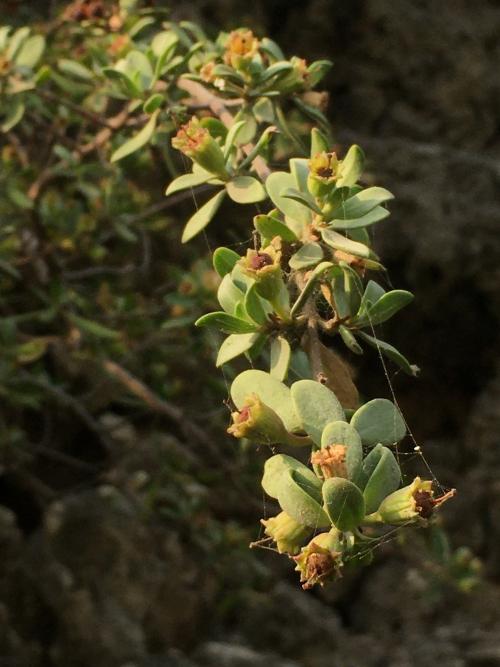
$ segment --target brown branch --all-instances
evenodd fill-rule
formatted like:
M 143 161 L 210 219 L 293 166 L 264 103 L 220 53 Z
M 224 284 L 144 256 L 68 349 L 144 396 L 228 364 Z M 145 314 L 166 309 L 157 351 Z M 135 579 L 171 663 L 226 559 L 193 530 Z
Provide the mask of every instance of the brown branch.
M 129 108 L 127 106 L 115 116 L 109 119 L 105 128 L 98 132 L 92 141 L 78 148 L 73 151 L 73 158 L 78 159 L 102 147 L 111 137 L 114 131 L 121 128 L 126 122 L 129 116 Z M 70 166 L 69 161 L 64 160 L 54 167 L 48 167 L 41 172 L 37 179 L 33 182 L 28 191 L 28 196 L 32 201 L 36 200 L 47 183 L 60 175 L 61 171 Z
M 47 90 L 35 89 L 34 92 L 40 97 L 48 101 L 56 102 L 70 109 L 84 118 L 96 124 L 106 127 L 110 127 L 109 120 L 82 107 L 66 99 L 61 98 L 57 95 Z
M 131 393 L 143 401 L 149 407 L 151 411 L 162 415 L 175 422 L 179 427 L 182 433 L 187 440 L 194 441 L 207 448 L 215 455 L 217 459 L 221 458 L 219 451 L 203 429 L 189 419 L 184 413 L 182 409 L 160 398 L 148 387 L 140 380 L 133 375 L 127 370 L 114 361 L 106 360 L 103 365 L 106 372 L 114 379 L 120 383 Z
M 307 327 L 301 341 L 301 345 L 309 359 L 313 376 L 318 381 L 324 384 L 335 393 L 344 408 L 353 409 L 359 407 L 359 395 L 353 379 L 350 367 L 338 353 L 321 342 L 318 332 L 318 327 L 320 319 L 315 306 L 314 296 L 310 296 L 302 311 L 307 321 Z M 295 279 L 298 287 L 302 290 L 305 285 L 304 275 L 297 273 Z
M 180 78 L 177 83 L 177 86 L 189 93 L 195 105 L 200 105 L 201 107 L 208 108 L 228 127 L 232 126 L 234 122 L 234 117 L 228 110 L 224 102 L 218 97 L 212 93 L 202 85 L 194 81 L 188 79 Z M 266 162 L 261 156 L 257 156 L 252 162 L 252 166 L 263 182 L 267 179 L 271 172 Z M 253 144 L 249 143 L 243 146 L 243 150 L 247 156 L 254 148 Z

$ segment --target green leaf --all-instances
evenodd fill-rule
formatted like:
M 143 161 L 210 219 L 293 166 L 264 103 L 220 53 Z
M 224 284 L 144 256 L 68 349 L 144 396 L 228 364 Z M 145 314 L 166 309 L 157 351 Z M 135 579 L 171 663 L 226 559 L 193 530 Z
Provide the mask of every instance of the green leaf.
M 228 134 L 228 130 L 226 126 L 218 118 L 210 117 L 204 117 L 200 119 L 200 125 L 208 130 L 212 137 L 216 139 L 221 139 L 222 142 L 224 142 Z
M 293 98 L 293 100 L 297 107 L 305 114 L 312 119 L 314 123 L 325 129 L 329 128 L 329 123 L 327 118 L 319 108 L 315 106 L 305 103 L 301 98 L 297 96 Z
M 246 334 L 232 334 L 223 342 L 219 350 L 216 362 L 216 367 L 219 367 L 250 349 L 257 341 L 260 335 L 259 333 L 248 333 Z
M 393 194 L 387 190 L 381 187 L 370 187 L 345 200 L 338 208 L 333 211 L 331 215 L 333 218 L 348 219 L 354 219 L 364 216 L 377 206 L 394 198 Z
M 321 448 L 336 444 L 342 444 L 347 446 L 346 455 L 346 461 L 345 461 L 349 479 L 355 480 L 359 473 L 363 458 L 363 450 L 360 436 L 357 432 L 351 425 L 344 421 L 337 420 L 327 423 L 323 430 L 321 438 Z
M 309 165 L 309 160 L 305 158 L 292 158 L 289 160 L 290 172 L 293 176 L 295 181 L 295 186 L 302 194 L 310 195 L 308 187 Z
M 249 333 L 253 333 L 257 331 L 257 327 L 247 321 L 221 311 L 209 313 L 201 317 L 195 322 L 195 326 L 201 327 L 204 326 L 217 328 L 225 333 L 233 334 L 234 333 L 238 334 Z
M 111 155 L 111 163 L 118 161 L 140 149 L 149 142 L 153 135 L 156 127 L 158 115 L 161 110 L 156 110 L 151 116 L 145 126 L 133 137 L 124 143 Z
M 301 192 L 295 188 L 287 188 L 281 192 L 281 196 L 285 198 L 290 199 L 304 205 L 312 211 L 321 216 L 322 211 L 317 205 L 313 198 Z
M 155 93 L 146 100 L 143 105 L 143 111 L 148 114 L 152 113 L 162 106 L 165 99 L 164 95 L 157 93 Z
M 376 206 L 375 208 L 365 215 L 355 219 L 333 219 L 328 222 L 328 227 L 333 229 L 342 230 L 348 230 L 362 228 L 372 225 L 386 218 L 390 215 L 389 211 L 381 206 Z
M 296 235 L 285 223 L 270 215 L 261 214 L 254 217 L 254 226 L 263 239 L 270 240 L 276 236 L 278 236 L 285 241 L 290 242 L 296 242 L 298 239 Z
M 325 59 L 320 59 L 322 60 L 315 61 L 311 63 L 308 68 L 308 83 L 310 87 L 315 87 L 323 78 L 331 68 L 333 66 L 333 62 Z
M 329 246 L 342 251 L 359 257 L 368 258 L 373 256 L 371 249 L 363 243 L 352 240 L 341 234 L 331 229 L 323 229 L 321 233 L 323 241 Z
M 252 112 L 241 108 L 234 118 L 235 123 L 242 121 L 246 122 L 242 129 L 238 132 L 237 139 L 237 143 L 243 145 L 247 144 L 253 141 L 255 135 L 257 130 L 257 124 L 254 116 Z
M 76 315 L 72 313 L 68 314 L 68 319 L 79 329 L 83 332 L 99 338 L 113 340 L 119 339 L 121 337 L 121 333 L 91 320 Z
M 291 358 L 291 347 L 287 340 L 283 337 L 279 336 L 272 341 L 270 351 L 270 374 L 274 377 L 281 381 L 286 379 Z
M 339 270 L 332 262 L 322 262 L 316 266 L 310 275 L 308 281 L 302 291 L 299 295 L 291 310 L 291 316 L 294 317 L 298 314 L 307 301 L 315 286 L 317 281 L 322 277 L 324 273 L 331 271 L 335 272 Z
M 230 154 L 232 149 L 239 145 L 238 137 L 244 129 L 247 121 L 241 120 L 234 123 L 230 128 L 227 133 L 223 149 L 224 159 L 227 160 Z
M 118 61 L 115 68 L 124 72 L 139 88 L 142 91 L 148 90 L 153 82 L 154 74 L 150 61 L 144 53 L 138 50 L 133 50 L 128 52 L 124 60 Z
M 47 339 L 39 338 L 35 338 L 16 347 L 15 353 L 17 362 L 21 364 L 27 364 L 32 363 L 38 360 L 46 353 L 49 343 Z
M 151 43 L 151 48 L 154 54 L 158 58 L 164 58 L 165 54 L 174 49 L 179 40 L 178 36 L 173 31 L 161 31 L 154 36 Z
M 227 191 L 231 199 L 237 203 L 244 204 L 254 203 L 266 199 L 267 195 L 265 188 L 256 178 L 249 176 L 238 176 L 226 183 Z
M 268 126 L 264 131 L 256 143 L 238 165 L 238 168 L 240 171 L 249 166 L 257 156 L 263 154 L 268 145 L 273 134 L 277 133 L 277 128 L 273 126 Z
M 43 36 L 39 35 L 35 35 L 28 38 L 24 43 L 16 55 L 15 60 L 17 66 L 32 69 L 37 65 L 45 49 L 45 40 Z
M 339 331 L 340 335 L 345 345 L 354 353 L 358 355 L 363 354 L 363 349 L 356 340 L 355 336 L 351 332 L 345 325 L 339 325 Z
M 277 171 L 270 174 L 266 181 L 265 185 L 268 193 L 275 206 L 287 216 L 296 221 L 302 224 L 309 224 L 312 219 L 311 211 L 302 204 L 282 196 L 282 192 L 289 188 L 295 188 L 296 184 L 293 175 L 289 173 Z
M 320 446 L 323 429 L 331 421 L 343 420 L 345 416 L 342 406 L 333 392 L 325 386 L 320 383 L 313 380 L 299 380 L 291 386 L 291 395 L 294 407 L 302 423 L 302 427 L 317 445 Z
M 386 445 L 394 445 L 398 442 L 403 439 L 406 434 L 406 424 L 398 408 L 390 400 L 378 398 L 370 401 L 359 408 L 354 414 L 350 423 L 358 432 L 364 445 L 373 446 L 379 443 Z
M 319 153 L 324 152 L 329 152 L 330 146 L 328 139 L 318 128 L 313 128 L 311 132 L 311 145 L 310 156 L 311 158 Z
M 94 77 L 94 73 L 89 69 L 80 63 L 76 61 L 62 58 L 58 60 L 57 66 L 60 71 L 64 74 L 86 81 L 91 81 Z
M 232 280 L 229 274 L 228 274 L 223 277 L 217 292 L 217 297 L 220 304 L 224 311 L 230 314 L 234 314 L 236 305 L 243 300 L 245 295 L 243 291 L 239 289 Z
M 365 156 L 361 148 L 357 145 L 351 146 L 342 162 L 342 176 L 338 179 L 337 184 L 338 187 L 345 186 L 354 186 L 359 179 L 363 170 Z
M 351 313 L 357 313 L 362 298 L 363 290 L 363 285 L 361 279 L 354 269 L 346 263 L 341 261 L 339 265 L 343 273 L 344 279 L 344 286 L 345 292 L 349 301 Z
M 302 525 L 316 528 L 327 527 L 330 523 L 329 518 L 319 503 L 314 499 L 310 493 L 310 487 L 301 483 L 303 481 L 298 472 L 291 470 L 285 477 L 285 481 L 280 491 L 278 501 L 282 510 Z
M 277 61 L 267 68 L 262 74 L 260 78 L 259 84 L 265 83 L 274 77 L 281 75 L 293 69 L 293 65 L 288 61 Z
M 276 42 L 264 36 L 260 43 L 260 50 L 261 50 L 272 57 L 274 61 L 281 61 L 286 59 L 283 52 Z
M 259 123 L 264 123 L 271 124 L 275 122 L 275 117 L 274 108 L 272 102 L 266 97 L 260 97 L 254 102 L 253 107 L 253 112 L 256 119 Z
M 375 281 L 369 280 L 365 288 L 361 301 L 358 313 L 359 316 L 363 316 L 378 300 L 386 294 L 385 290 Z
M 226 194 L 226 190 L 223 189 L 210 199 L 190 218 L 185 227 L 182 236 L 182 243 L 186 243 L 190 240 L 206 227 L 215 215 L 223 200 Z
M 231 397 L 237 408 L 241 409 L 245 401 L 246 397 L 253 393 L 257 394 L 263 402 L 271 408 L 279 415 L 288 431 L 297 431 L 301 429 L 301 423 L 299 418 L 295 411 L 291 398 L 290 389 L 284 384 L 264 371 L 251 369 L 243 372 L 236 377 L 231 386 Z
M 398 489 L 401 482 L 401 471 L 397 461 L 391 450 L 381 445 L 377 445 L 370 453 L 365 461 L 362 474 L 364 478 L 368 477 L 364 487 L 363 495 L 365 500 L 367 514 L 375 512 L 384 498 Z
M 25 111 L 25 106 L 20 100 L 16 98 L 0 128 L 3 133 L 7 133 L 17 125 L 22 119 L 24 115 Z
M 366 313 L 362 314 L 352 322 L 359 326 L 364 323 L 368 323 L 374 326 L 384 322 L 391 318 L 392 316 L 412 301 L 414 297 L 412 293 L 404 290 L 393 290 L 384 294 L 372 305 L 366 308 Z
M 190 173 L 182 175 L 171 181 L 166 190 L 165 194 L 168 196 L 185 189 L 192 188 L 209 181 L 213 178 L 213 174 L 204 171 L 200 173 Z
M 8 61 L 15 61 L 16 55 L 19 51 L 22 45 L 28 37 L 30 33 L 30 28 L 25 26 L 20 28 L 13 33 L 10 38 L 8 42 L 8 47 L 5 54 Z
M 297 252 L 293 254 L 289 261 L 290 268 L 294 270 L 299 270 L 317 265 L 323 258 L 323 251 L 320 245 L 314 241 L 303 245 Z
M 385 356 L 395 363 L 407 374 L 414 377 L 418 376 L 419 372 L 418 366 L 410 364 L 408 360 L 394 347 L 388 343 L 369 335 L 361 331 L 359 331 L 355 334 L 360 337 L 373 347 L 381 352 Z
M 135 22 L 133 26 L 129 29 L 128 33 L 131 38 L 135 38 L 144 28 L 154 23 L 155 23 L 155 18 L 146 16 L 141 18 Z
M 250 286 L 246 292 L 244 300 L 245 309 L 248 316 L 258 324 L 263 325 L 268 321 L 268 314 L 274 311 L 273 310 L 269 303 L 260 297 L 257 291 L 255 283 Z
M 214 268 L 220 277 L 222 277 L 231 272 L 234 266 L 241 258 L 235 251 L 225 247 L 219 247 L 214 251 L 212 260 Z
M 339 531 L 352 531 L 361 523 L 365 515 L 365 504 L 363 496 L 358 487 L 349 480 L 338 477 L 333 477 L 325 480 L 322 491 L 325 509 L 333 524 Z
M 300 481 L 301 486 L 308 489 L 309 494 L 318 502 L 321 502 L 322 497 L 321 495 L 322 481 L 315 475 L 311 469 L 295 458 L 284 454 L 278 454 L 271 457 L 265 462 L 262 482 L 262 486 L 265 492 L 272 498 L 278 499 L 281 493 L 284 483 L 287 484 L 287 478 L 290 472 L 295 472 L 295 479 Z

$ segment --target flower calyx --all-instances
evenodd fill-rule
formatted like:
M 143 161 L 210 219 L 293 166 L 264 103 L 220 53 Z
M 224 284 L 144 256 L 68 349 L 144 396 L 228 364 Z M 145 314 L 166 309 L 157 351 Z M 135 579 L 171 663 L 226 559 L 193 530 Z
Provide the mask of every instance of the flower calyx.
M 229 174 L 226 168 L 224 156 L 222 150 L 207 128 L 203 127 L 197 117 L 192 117 L 187 123 L 181 126 L 176 135 L 171 141 L 172 146 L 183 153 L 207 171 L 224 180 L 229 179 Z
M 291 557 L 297 554 L 307 538 L 312 532 L 310 528 L 299 523 L 285 512 L 283 511 L 276 516 L 268 519 L 261 519 L 261 524 L 265 527 L 265 532 L 276 544 L 279 554 L 288 553 Z
M 341 577 L 341 569 L 343 565 L 342 554 L 342 548 L 340 540 L 339 533 L 335 528 L 327 532 L 321 533 L 313 538 L 306 547 L 302 548 L 301 553 L 293 558 L 296 562 L 296 571 L 300 572 L 300 581 L 304 590 L 312 589 L 317 584 L 322 586 Z
M 432 518 L 435 509 L 454 496 L 456 492 L 454 488 L 439 497 L 435 497 L 432 487 L 432 481 L 416 477 L 411 484 L 392 493 L 383 500 L 375 515 L 379 521 L 393 525 L 401 525 L 414 522 L 426 524 Z

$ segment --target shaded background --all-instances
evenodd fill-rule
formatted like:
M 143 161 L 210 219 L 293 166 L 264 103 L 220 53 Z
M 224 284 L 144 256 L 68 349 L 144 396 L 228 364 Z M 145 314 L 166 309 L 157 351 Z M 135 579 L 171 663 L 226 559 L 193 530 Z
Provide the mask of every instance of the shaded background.
M 254 453 L 239 452 L 222 437 L 226 414 L 222 409 L 206 420 L 215 447 L 209 448 L 182 436 L 168 419 L 133 419 L 110 408 L 98 415 L 103 425 L 113 429 L 114 447 L 95 474 L 75 480 L 62 479 L 54 499 L 38 506 L 10 477 L 0 479 L 0 558 L 4 575 L 0 587 L 0 665 L 95 667 L 264 667 L 405 667 L 435 664 L 445 667 L 493 667 L 500 664 L 499 570 L 500 554 L 500 370 L 498 351 L 500 316 L 500 221 L 498 194 L 500 175 L 500 5 L 494 1 L 373 0 L 237 2 L 206 0 L 177 5 L 171 17 L 196 19 L 209 31 L 245 25 L 276 40 L 288 55 L 334 59 L 335 65 L 326 83 L 331 93 L 329 112 L 339 144 L 360 143 L 368 156 L 368 176 L 395 193 L 391 219 L 377 229 L 375 243 L 395 285 L 415 292 L 415 303 L 386 327 L 388 338 L 423 370 L 418 380 L 391 375 L 396 395 L 414 434 L 439 481 L 460 493 L 442 512 L 452 547 L 467 546 L 483 561 L 482 583 L 469 594 L 459 591 L 452 576 L 435 565 L 420 534 L 380 547 L 372 567 L 349 575 L 328 590 L 302 593 L 288 563 L 271 553 L 245 548 L 258 534 L 257 522 L 264 510 Z M 359 369 L 360 388 L 368 395 L 391 396 L 377 356 L 368 354 Z M 0 8 L 29 18 L 47 9 L 42 3 L 0 3 Z M 191 377 L 206 380 L 207 359 L 189 360 Z M 221 379 L 214 371 L 213 402 L 220 406 L 225 396 Z M 169 513 L 174 497 L 187 497 L 183 512 Z M 415 459 L 407 465 L 424 474 L 423 463 Z M 149 478 L 148 494 L 144 494 L 141 475 Z M 193 412 L 192 395 L 184 407 Z M 206 252 L 201 241 L 196 252 Z

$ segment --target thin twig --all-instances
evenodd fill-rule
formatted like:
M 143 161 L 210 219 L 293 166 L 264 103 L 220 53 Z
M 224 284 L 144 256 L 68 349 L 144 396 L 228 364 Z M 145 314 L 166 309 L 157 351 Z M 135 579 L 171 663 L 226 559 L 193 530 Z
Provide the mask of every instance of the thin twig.
M 159 397 L 148 387 L 140 380 L 133 375 L 127 370 L 114 361 L 106 360 L 103 365 L 106 372 L 128 389 L 128 391 L 142 400 L 152 411 L 165 416 L 176 423 L 187 440 L 194 440 L 208 449 L 220 460 L 220 452 L 215 446 L 211 439 L 207 435 L 205 431 L 186 416 L 182 409 L 170 403 Z
M 114 131 L 121 128 L 126 122 L 129 116 L 129 108 L 127 106 L 115 116 L 109 119 L 106 127 L 96 134 L 93 140 L 75 149 L 72 154 L 74 159 L 78 160 L 82 157 L 102 147 L 111 137 Z M 28 191 L 28 196 L 32 201 L 36 200 L 47 183 L 60 175 L 67 168 L 71 165 L 69 160 L 63 160 L 53 167 L 48 167 L 41 172 L 37 179 L 33 182 Z
M 101 125 L 105 127 L 110 127 L 109 120 L 84 108 L 83 107 L 72 102 L 70 100 L 61 98 L 57 95 L 47 90 L 35 89 L 34 92 L 40 97 L 48 101 L 57 102 L 66 107 L 95 124 Z

